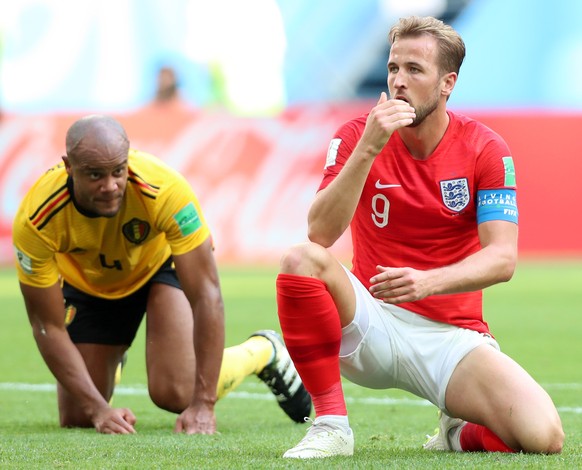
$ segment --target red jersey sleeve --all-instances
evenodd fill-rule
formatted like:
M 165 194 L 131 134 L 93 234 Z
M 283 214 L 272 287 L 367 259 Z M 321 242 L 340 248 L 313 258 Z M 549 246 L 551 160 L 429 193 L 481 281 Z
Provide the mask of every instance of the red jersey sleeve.
M 359 140 L 366 122 L 367 114 L 347 122 L 340 127 L 335 134 L 330 142 L 327 153 L 322 182 L 318 188 L 318 192 L 328 186 L 331 181 L 337 176 L 351 155 Z
M 480 139 L 481 150 L 476 160 L 475 174 L 476 178 L 476 190 L 489 189 L 516 188 L 513 160 L 511 156 L 510 150 L 503 138 L 487 127 L 480 125 L 479 132 L 475 132 L 474 138 Z

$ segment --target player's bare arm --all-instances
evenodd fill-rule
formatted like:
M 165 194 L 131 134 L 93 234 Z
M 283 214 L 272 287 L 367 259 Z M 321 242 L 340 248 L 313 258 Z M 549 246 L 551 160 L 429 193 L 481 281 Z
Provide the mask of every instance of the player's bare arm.
M 482 249 L 455 264 L 426 271 L 417 270 L 409 267 L 389 267 L 377 266 L 379 274 L 372 277 L 370 291 L 374 296 L 392 304 L 419 300 L 430 295 L 447 294 L 473 291 L 483 289 L 492 285 L 510 280 L 515 269 L 517 258 L 517 224 L 505 221 L 489 221 L 479 225 L 479 236 Z
M 113 434 L 121 434 L 134 433 L 135 416 L 128 409 L 112 409 L 97 389 L 92 381 L 81 355 L 70 339 L 64 323 L 65 313 L 63 307 L 64 303 L 61 289 L 58 283 L 48 288 L 33 287 L 22 283 L 20 285 L 35 340 L 43 358 L 51 371 L 60 384 L 77 398 L 79 404 L 91 421 L 98 432 Z
M 347 228 L 353 216 L 365 182 L 375 158 L 395 131 L 412 123 L 415 116 L 414 110 L 407 102 L 400 100 L 388 100 L 385 92 L 382 92 L 379 100 L 368 116 L 364 132 L 347 163 L 340 173 L 330 185 L 318 193 L 310 209 L 308 216 L 308 235 L 310 240 L 325 247 L 330 247 L 343 233 Z
M 194 317 L 194 344 L 196 359 L 196 367 L 195 388 L 191 403 L 178 418 L 176 428 L 177 432 L 213 434 L 216 430 L 214 408 L 217 398 L 217 387 L 224 347 L 224 308 L 216 265 L 212 250 L 212 243 L 209 237 L 202 245 L 185 254 L 174 256 L 175 265 L 183 290 L 191 305 Z

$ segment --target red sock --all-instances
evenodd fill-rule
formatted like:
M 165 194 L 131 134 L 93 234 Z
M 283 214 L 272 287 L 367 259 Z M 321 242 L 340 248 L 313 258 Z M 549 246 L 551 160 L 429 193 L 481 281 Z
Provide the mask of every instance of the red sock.
M 472 423 L 468 423 L 462 427 L 460 434 L 460 444 L 463 451 L 477 451 L 514 453 L 515 451 L 509 447 L 494 433 L 489 429 L 484 426 Z
M 339 355 L 341 339 L 341 326 L 338 313 L 332 298 L 323 282 L 318 279 L 290 274 L 279 274 L 277 281 L 277 298 L 279 319 L 286 346 L 305 387 L 312 397 L 316 415 L 347 415 L 347 411 L 341 383 L 339 364 Z

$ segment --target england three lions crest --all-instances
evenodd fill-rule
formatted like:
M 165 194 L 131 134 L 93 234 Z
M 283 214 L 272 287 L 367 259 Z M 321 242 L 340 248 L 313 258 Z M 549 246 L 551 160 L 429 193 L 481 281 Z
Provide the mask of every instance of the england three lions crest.
M 440 185 L 443 202 L 447 208 L 453 211 L 458 212 L 462 211 L 468 204 L 470 200 L 470 196 L 467 178 L 461 178 L 457 179 L 441 181 Z

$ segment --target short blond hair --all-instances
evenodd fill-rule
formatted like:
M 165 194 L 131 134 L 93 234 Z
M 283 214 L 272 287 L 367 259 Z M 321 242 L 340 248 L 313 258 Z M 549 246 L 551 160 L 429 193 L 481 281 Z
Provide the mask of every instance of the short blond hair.
M 454 72 L 458 74 L 465 56 L 466 51 L 464 42 L 458 32 L 444 22 L 433 17 L 424 17 L 410 16 L 412 17 L 402 18 L 390 29 L 389 36 L 389 42 L 391 45 L 400 38 L 413 37 L 425 34 L 431 35 L 437 40 L 439 51 L 439 68 L 442 73 Z

